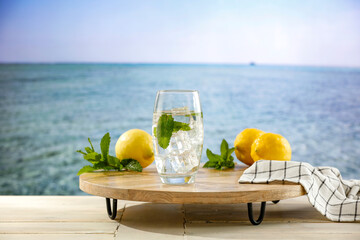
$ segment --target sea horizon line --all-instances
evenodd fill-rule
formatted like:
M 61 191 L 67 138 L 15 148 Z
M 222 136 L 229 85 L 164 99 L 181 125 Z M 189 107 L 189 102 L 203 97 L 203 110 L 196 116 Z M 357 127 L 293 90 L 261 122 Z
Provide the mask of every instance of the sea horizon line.
M 43 62 L 42 61 L 36 62 L 31 62 L 23 61 L 25 62 L 0 61 L 0 65 L 127 65 L 131 66 L 142 65 L 146 66 L 155 65 L 160 65 L 167 66 L 165 65 L 174 66 L 230 66 L 265 67 L 292 67 L 296 68 L 300 67 L 319 68 L 341 68 L 360 69 L 360 66 L 331 65 L 315 65 L 287 64 L 283 63 L 279 64 L 261 63 L 254 62 L 242 63 L 217 63 L 195 62 L 136 62 L 108 62 L 104 61 L 104 62 L 98 61 L 100 62 L 84 61 L 65 61 Z

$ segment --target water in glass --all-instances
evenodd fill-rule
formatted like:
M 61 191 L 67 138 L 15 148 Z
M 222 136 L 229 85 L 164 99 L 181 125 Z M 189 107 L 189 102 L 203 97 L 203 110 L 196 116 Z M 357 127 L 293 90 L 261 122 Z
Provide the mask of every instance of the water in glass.
M 159 110 L 154 112 L 152 129 L 155 154 L 155 159 L 157 170 L 163 183 L 172 184 L 186 184 L 194 182 L 196 172 L 198 171 L 202 152 L 204 132 L 203 131 L 203 118 L 201 110 L 199 111 L 195 111 L 189 108 L 189 106 L 185 106 L 164 110 Z M 159 122 L 160 118 L 165 115 L 173 121 L 174 125 L 168 145 L 166 146 L 159 144 L 159 140 L 157 134 L 157 128 L 160 127 Z M 175 126 L 186 126 L 179 130 Z

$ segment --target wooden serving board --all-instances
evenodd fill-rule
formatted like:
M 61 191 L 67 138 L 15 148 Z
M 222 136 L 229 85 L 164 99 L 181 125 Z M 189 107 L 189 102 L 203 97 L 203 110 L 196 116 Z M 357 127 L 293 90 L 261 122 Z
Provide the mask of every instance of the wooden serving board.
M 154 165 L 151 165 L 143 170 L 143 172 L 98 172 L 81 174 L 79 182 L 80 189 L 85 192 L 93 195 L 116 199 L 160 203 L 200 204 L 230 204 L 254 202 L 271 201 L 286 199 L 300 196 L 306 193 L 301 185 L 281 182 L 268 184 L 239 184 L 238 180 L 242 174 L 246 167 L 242 165 L 236 165 L 234 169 L 229 169 L 220 171 L 211 169 L 200 168 L 196 176 L 195 183 L 187 185 L 168 185 L 162 183 Z

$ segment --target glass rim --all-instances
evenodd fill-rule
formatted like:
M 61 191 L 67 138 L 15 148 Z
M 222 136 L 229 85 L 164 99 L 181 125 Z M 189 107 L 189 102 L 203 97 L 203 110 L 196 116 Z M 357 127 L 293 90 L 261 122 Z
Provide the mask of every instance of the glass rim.
M 194 92 L 198 92 L 198 90 L 159 90 L 158 93 L 160 93 L 165 92 L 163 93 L 172 92 L 188 92 L 189 93 Z

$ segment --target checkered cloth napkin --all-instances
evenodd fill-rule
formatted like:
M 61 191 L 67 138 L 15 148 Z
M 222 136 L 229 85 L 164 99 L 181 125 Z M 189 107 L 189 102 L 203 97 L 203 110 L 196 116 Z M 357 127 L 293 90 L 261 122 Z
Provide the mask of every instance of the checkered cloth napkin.
M 307 193 L 308 198 L 311 204 L 322 214 L 332 221 L 355 221 L 360 220 L 360 180 L 343 180 L 338 169 L 330 167 L 316 167 L 304 162 L 263 160 L 256 162 L 250 167 L 244 171 L 243 175 L 239 178 L 239 183 L 268 183 L 277 180 L 299 183 L 303 186 Z

